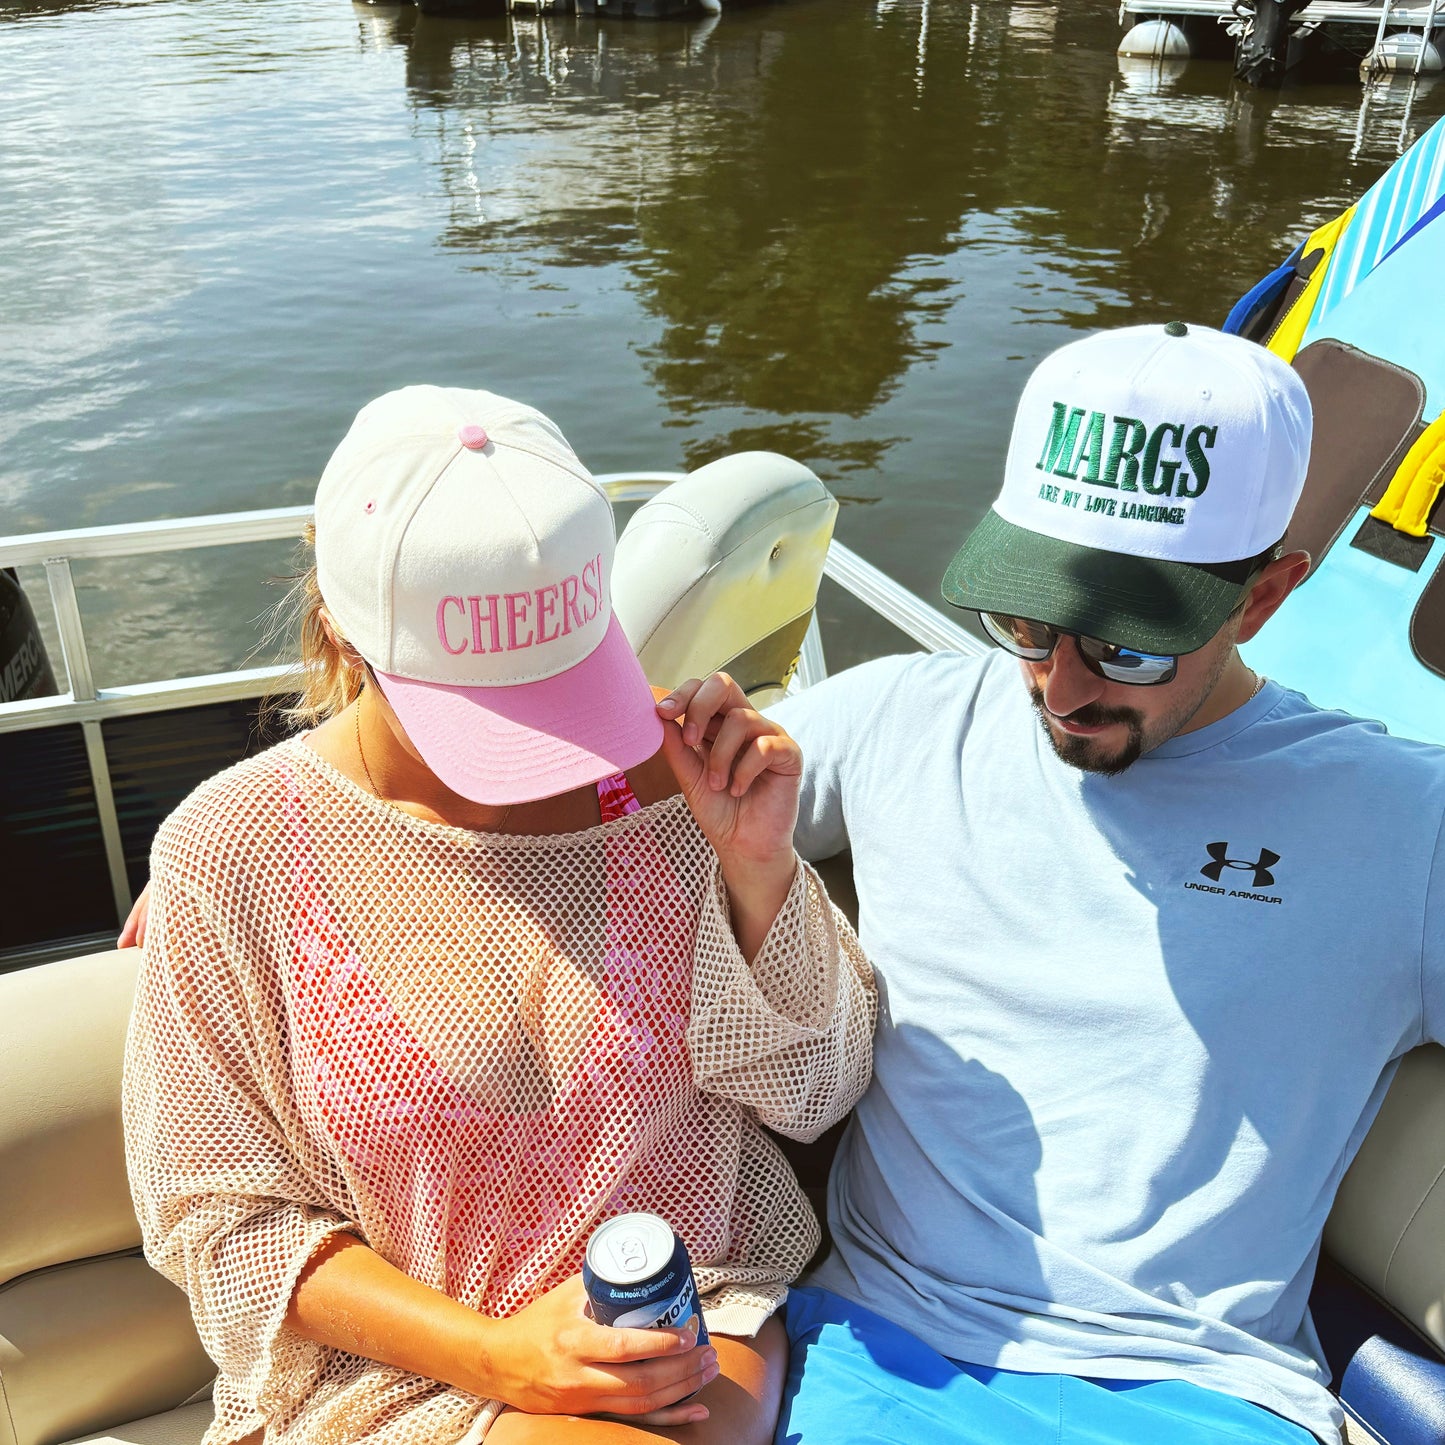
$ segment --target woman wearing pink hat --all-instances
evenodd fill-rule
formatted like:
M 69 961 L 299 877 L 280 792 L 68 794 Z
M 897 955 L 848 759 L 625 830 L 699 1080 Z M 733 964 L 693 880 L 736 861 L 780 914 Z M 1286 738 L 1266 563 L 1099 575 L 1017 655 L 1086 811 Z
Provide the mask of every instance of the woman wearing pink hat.
M 783 1333 L 771 1314 L 816 1245 L 818 1227 L 789 1168 L 760 1125 L 810 1139 L 847 1111 L 867 1080 L 875 994 L 855 937 L 790 846 L 801 768 L 795 744 L 758 714 L 739 709 L 703 730 L 653 698 L 609 607 L 612 514 L 600 490 L 546 417 L 490 394 L 409 387 L 365 407 L 328 466 L 316 496 L 316 570 L 304 583 L 302 715 L 319 724 L 203 784 L 156 837 L 147 949 L 128 1046 L 124 1097 L 128 1161 L 148 1259 L 188 1291 L 202 1340 L 219 1368 L 209 1442 L 440 1442 L 770 1441 L 786 1363 Z M 689 1247 L 713 1341 L 698 1347 L 690 1329 L 611 1329 L 589 1318 L 578 1269 L 598 1223 L 634 1210 L 661 1214 Z

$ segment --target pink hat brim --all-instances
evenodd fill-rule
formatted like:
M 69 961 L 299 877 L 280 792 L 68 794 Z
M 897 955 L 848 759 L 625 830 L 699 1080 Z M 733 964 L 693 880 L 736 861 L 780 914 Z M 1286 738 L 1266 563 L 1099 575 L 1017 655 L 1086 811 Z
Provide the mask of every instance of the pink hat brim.
M 457 687 L 376 673 L 377 680 L 406 733 L 430 769 L 450 790 L 479 803 L 501 805 L 555 796 L 641 764 L 662 747 L 663 727 L 641 667 L 615 616 L 601 644 L 580 663 L 549 679 L 503 687 Z

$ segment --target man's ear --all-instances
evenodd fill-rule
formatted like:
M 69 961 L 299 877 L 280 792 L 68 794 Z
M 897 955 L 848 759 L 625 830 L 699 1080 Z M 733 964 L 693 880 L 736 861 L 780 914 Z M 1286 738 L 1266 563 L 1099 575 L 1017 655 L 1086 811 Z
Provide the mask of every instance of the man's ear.
M 1297 550 L 1286 554 L 1267 565 L 1252 585 L 1243 612 L 1236 641 L 1242 643 L 1253 638 L 1310 570 L 1311 558 L 1308 552 Z

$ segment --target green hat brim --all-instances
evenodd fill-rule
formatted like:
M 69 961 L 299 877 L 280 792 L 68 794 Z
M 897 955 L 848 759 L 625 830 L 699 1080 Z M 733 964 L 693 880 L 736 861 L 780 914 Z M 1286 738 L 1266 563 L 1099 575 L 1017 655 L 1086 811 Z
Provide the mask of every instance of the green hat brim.
M 990 509 L 953 558 L 942 581 L 942 597 L 956 607 L 1022 617 L 1145 652 L 1171 655 L 1192 652 L 1209 641 L 1238 603 L 1251 574 L 1249 563 L 1201 564 L 1159 560 L 1106 551 L 1056 539 L 1012 524 Z

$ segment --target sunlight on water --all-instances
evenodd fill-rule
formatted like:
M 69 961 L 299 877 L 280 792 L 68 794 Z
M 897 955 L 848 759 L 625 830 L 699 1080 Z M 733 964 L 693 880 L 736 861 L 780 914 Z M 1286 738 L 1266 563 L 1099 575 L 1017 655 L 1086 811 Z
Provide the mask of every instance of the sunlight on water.
M 1014 400 L 1030 364 L 1082 328 L 1177 316 L 1218 323 L 1235 297 L 1316 224 L 1350 202 L 1443 107 L 1445 90 L 1365 94 L 1352 79 L 1264 95 L 1232 89 L 1227 65 L 1195 61 L 1168 73 L 1117 63 L 1114 6 L 878 0 L 793 0 L 694 22 L 448 20 L 342 0 L 159 0 L 121 4 L 0 4 L 0 531 L 11 532 L 306 501 L 322 463 L 360 403 L 387 387 L 423 380 L 508 390 L 552 412 L 594 469 L 692 466 L 741 447 L 773 447 L 809 462 L 843 498 L 839 535 L 925 596 L 995 488 Z M 97 569 L 83 581 L 87 609 L 111 627 L 102 680 L 217 668 L 244 657 L 263 601 L 246 569 L 197 557 Z M 833 650 L 834 665 L 887 642 L 879 628 L 859 628 Z

